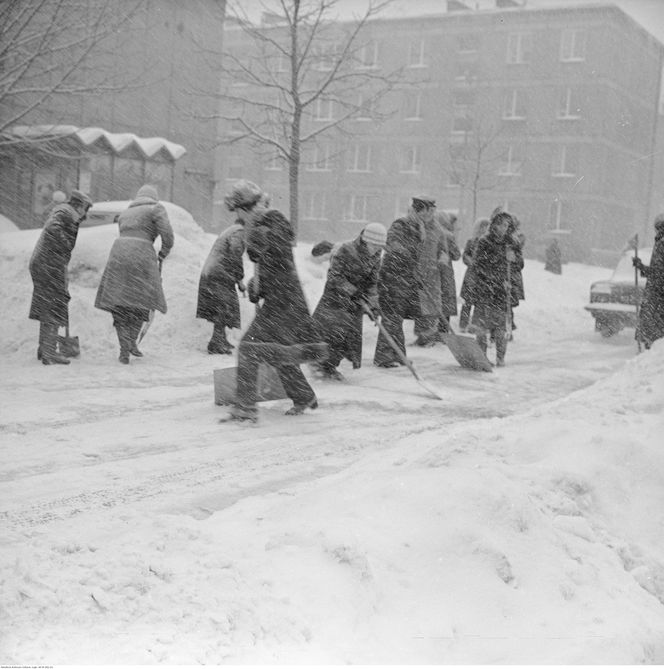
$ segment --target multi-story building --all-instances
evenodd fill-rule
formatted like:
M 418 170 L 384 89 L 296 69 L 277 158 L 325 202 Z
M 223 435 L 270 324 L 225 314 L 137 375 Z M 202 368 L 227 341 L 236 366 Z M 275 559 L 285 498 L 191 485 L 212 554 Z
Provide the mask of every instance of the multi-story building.
M 304 150 L 300 182 L 299 228 L 301 240 L 342 239 L 356 234 L 367 221 L 389 222 L 406 211 L 410 197 L 422 191 L 435 197 L 441 208 L 458 211 L 462 238 L 470 233 L 476 216 L 486 216 L 499 204 L 518 215 L 528 241 L 526 251 L 534 257 L 554 234 L 562 239 L 567 259 L 600 261 L 613 255 L 636 232 L 651 237 L 657 173 L 654 157 L 657 152 L 658 114 L 664 46 L 616 5 L 592 5 L 562 8 L 532 8 L 501 0 L 491 9 L 474 10 L 459 2 L 449 2 L 445 13 L 420 17 L 372 20 L 363 30 L 364 67 L 387 71 L 404 68 L 400 83 L 379 103 L 388 120 L 375 122 L 370 111 L 346 124 L 347 133 L 318 141 L 310 157 Z M 239 144 L 219 148 L 217 185 L 220 190 L 241 176 L 264 184 L 278 206 L 288 207 L 288 172 L 285 166 Z M 225 39 L 232 49 L 252 48 L 238 30 L 227 29 Z M 304 120 L 310 128 L 335 116 L 334 104 Z M 233 128 L 222 128 L 226 140 Z

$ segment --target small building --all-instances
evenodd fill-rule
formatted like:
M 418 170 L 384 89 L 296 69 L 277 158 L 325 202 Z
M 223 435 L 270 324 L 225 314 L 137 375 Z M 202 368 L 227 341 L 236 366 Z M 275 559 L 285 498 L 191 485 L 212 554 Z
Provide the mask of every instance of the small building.
M 24 229 L 40 227 L 52 202 L 52 195 L 57 190 L 69 193 L 74 188 L 88 193 L 93 201 L 124 200 L 131 199 L 142 184 L 149 183 L 156 186 L 162 199 L 171 201 L 176 173 L 176 161 L 186 153 L 183 146 L 159 137 L 142 138 L 130 133 L 112 133 L 100 128 L 83 128 L 67 125 L 38 125 L 34 126 L 15 126 L 5 136 L 0 151 L 0 210 Z

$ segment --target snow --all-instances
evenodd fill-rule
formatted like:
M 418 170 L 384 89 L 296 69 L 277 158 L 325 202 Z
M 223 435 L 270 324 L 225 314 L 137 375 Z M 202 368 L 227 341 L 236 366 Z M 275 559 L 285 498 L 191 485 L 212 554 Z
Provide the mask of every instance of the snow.
M 17 225 L 11 220 L 7 217 L 1 214 L 0 215 L 0 233 L 11 232 L 17 231 L 19 229 Z
M 610 278 L 610 269 L 568 263 L 559 277 L 544 271 L 541 261 L 525 261 L 526 300 L 514 312 L 518 328 L 507 352 L 507 366 L 486 374 L 460 369 L 445 346 L 407 350 L 421 376 L 441 390 L 443 402 L 429 397 L 405 368 L 384 371 L 370 365 L 377 331 L 365 321 L 364 366 L 355 372 L 344 361 L 345 384 L 312 380 L 321 407 L 298 417 L 283 416 L 288 400 L 262 404 L 258 426 L 217 423 L 227 410 L 213 404 L 212 369 L 235 364 L 231 357 L 206 354 L 211 325 L 194 318 L 199 272 L 213 241 L 182 208 L 166 203 L 177 241 L 162 270 L 169 311 L 158 315 L 141 346 L 146 356 L 121 366 L 110 315 L 93 308 L 96 286 L 118 228 L 112 225 L 81 229 L 71 264 L 71 331 L 81 339 L 82 356 L 67 366 L 42 366 L 35 358 L 38 324 L 27 318 L 32 289 L 27 266 L 39 230 L 4 233 L 0 247 L 0 406 L 1 498 L 0 615 L 2 662 L 20 664 L 631 664 L 664 662 L 664 457 L 661 446 L 664 397 L 664 343 L 637 356 L 632 329 L 603 340 L 584 309 L 591 281 Z M 308 244 L 295 249 L 301 280 L 312 308 L 322 292 L 325 267 L 310 261 Z M 241 299 L 245 327 L 254 307 Z

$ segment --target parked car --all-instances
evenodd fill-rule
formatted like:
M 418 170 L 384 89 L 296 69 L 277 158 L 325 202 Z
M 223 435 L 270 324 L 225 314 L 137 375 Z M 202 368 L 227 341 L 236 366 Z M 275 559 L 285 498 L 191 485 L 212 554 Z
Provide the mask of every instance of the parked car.
M 88 210 L 87 215 L 80 227 L 91 227 L 110 224 L 117 223 L 120 213 L 124 211 L 129 205 L 129 201 L 106 201 L 102 202 L 97 202 Z
M 635 272 L 632 262 L 634 252 L 631 248 L 622 255 L 613 273 L 609 279 L 594 282 L 590 288 L 590 303 L 585 306 L 595 320 L 595 330 L 605 337 L 610 337 L 619 332 L 626 327 L 635 327 L 637 319 L 637 306 L 641 301 L 645 284 L 645 279 L 638 275 L 638 285 L 635 281 Z M 638 251 L 639 256 L 647 266 L 650 261 L 652 248 L 643 248 Z

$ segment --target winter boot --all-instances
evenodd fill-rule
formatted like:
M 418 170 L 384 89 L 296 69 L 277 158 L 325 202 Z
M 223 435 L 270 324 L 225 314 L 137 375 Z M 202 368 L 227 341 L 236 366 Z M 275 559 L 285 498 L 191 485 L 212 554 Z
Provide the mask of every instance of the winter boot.
M 304 413 L 305 409 L 309 408 L 313 410 L 318 408 L 317 398 L 315 396 L 305 404 L 299 404 L 295 403 L 292 407 L 285 412 L 285 415 L 299 415 Z
M 44 365 L 59 364 L 70 364 L 70 360 L 57 352 L 57 333 L 58 329 L 55 324 L 42 323 L 40 327 L 40 331 L 42 335 L 42 339 L 40 348 L 41 356 L 41 360 Z
M 139 350 L 137 345 L 137 341 L 142 325 L 142 321 L 138 321 L 131 324 L 127 329 L 129 336 L 129 350 L 130 354 L 136 357 L 143 357 L 143 353 Z
M 227 340 L 225 332 L 225 328 L 222 324 L 214 323 L 213 333 L 207 348 L 209 354 L 231 354 L 233 348 Z
M 117 334 L 120 347 L 120 354 L 118 359 L 121 364 L 129 364 L 129 360 L 131 341 L 131 335 L 128 333 L 126 325 L 117 324 L 116 327 Z

